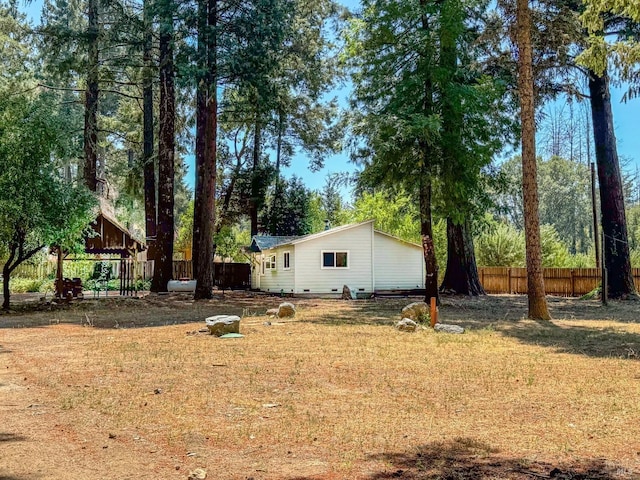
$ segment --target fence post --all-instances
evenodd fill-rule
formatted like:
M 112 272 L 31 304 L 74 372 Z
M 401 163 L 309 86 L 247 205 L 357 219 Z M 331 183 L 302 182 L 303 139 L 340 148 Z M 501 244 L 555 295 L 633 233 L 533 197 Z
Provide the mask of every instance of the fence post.
M 507 276 L 508 274 L 508 292 L 506 293 L 511 294 L 512 292 L 512 286 L 511 288 L 512 283 L 511 279 L 512 275 L 511 267 L 508 267 Z
M 570 272 L 571 274 L 571 296 L 574 297 L 575 295 L 575 286 L 574 271 L 572 268 Z

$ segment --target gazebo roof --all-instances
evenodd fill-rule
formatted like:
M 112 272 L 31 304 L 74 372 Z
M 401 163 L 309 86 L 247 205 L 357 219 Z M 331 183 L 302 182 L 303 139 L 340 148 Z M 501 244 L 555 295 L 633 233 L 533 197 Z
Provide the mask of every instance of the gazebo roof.
M 118 254 L 122 256 L 134 255 L 146 249 L 145 242 L 135 237 L 134 234 L 117 221 L 113 208 L 109 205 L 105 199 L 100 198 L 100 202 L 97 212 L 96 219 L 91 226 L 96 235 L 87 237 L 85 241 L 85 252 L 92 254 Z

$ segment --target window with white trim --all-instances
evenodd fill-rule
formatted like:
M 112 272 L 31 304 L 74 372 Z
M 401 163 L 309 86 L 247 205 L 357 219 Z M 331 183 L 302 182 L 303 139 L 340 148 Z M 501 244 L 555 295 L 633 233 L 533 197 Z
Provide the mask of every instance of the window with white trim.
M 347 251 L 322 251 L 321 267 L 324 269 L 335 268 L 349 268 L 348 258 L 349 252 Z
M 276 255 L 274 254 L 266 257 L 265 258 L 263 263 L 264 267 L 264 270 L 276 270 Z
M 290 253 L 289 251 L 285 251 L 284 253 L 283 251 L 283 268 L 284 270 L 288 270 L 291 268 L 290 265 Z

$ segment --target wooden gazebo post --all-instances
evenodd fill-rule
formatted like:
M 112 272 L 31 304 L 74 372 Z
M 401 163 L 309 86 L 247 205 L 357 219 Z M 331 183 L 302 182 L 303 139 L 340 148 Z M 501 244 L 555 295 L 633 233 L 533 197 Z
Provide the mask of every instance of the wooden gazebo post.
M 56 246 L 55 248 L 57 256 L 57 265 L 55 287 L 55 296 L 58 298 L 64 298 L 63 271 L 63 252 L 61 246 Z

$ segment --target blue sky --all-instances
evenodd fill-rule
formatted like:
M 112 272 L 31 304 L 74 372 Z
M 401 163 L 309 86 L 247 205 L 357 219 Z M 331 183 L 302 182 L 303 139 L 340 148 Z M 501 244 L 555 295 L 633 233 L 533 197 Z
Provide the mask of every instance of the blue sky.
M 615 131 L 618 142 L 618 152 L 621 158 L 628 160 L 627 169 L 635 169 L 640 163 L 640 130 L 637 125 L 640 120 L 638 113 L 639 98 L 625 104 L 620 102 L 624 93 L 624 88 L 614 88 L 612 92 L 612 97 Z M 290 167 L 283 170 L 284 175 L 289 177 L 295 174 L 303 179 L 306 185 L 313 190 L 319 190 L 324 186 L 326 177 L 331 173 L 348 171 L 352 172 L 357 168 L 349 160 L 347 152 L 325 158 L 325 167 L 316 173 L 308 169 L 309 159 L 300 154 L 293 159 Z M 34 0 L 26 5 L 21 3 L 22 10 L 34 21 L 39 20 L 42 0 Z M 349 94 L 349 86 L 348 84 L 331 93 L 338 97 L 341 106 L 346 106 L 346 100 Z M 193 186 L 193 156 L 188 157 L 189 172 L 187 178 L 187 183 Z M 351 9 L 357 9 L 360 0 L 339 0 L 341 4 Z M 342 193 L 348 196 L 347 190 Z

